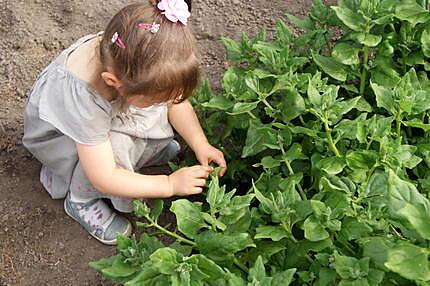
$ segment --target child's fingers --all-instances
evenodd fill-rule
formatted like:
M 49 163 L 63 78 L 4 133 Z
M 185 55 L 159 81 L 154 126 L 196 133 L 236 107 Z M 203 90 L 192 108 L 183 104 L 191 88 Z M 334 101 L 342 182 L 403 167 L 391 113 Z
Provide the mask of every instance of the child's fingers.
M 213 159 L 213 160 L 216 164 L 222 168 L 220 171 L 220 175 L 223 176 L 225 173 L 227 169 L 227 164 L 223 155 L 220 151 Z
M 208 172 L 210 172 L 214 169 L 213 168 L 209 166 L 197 165 L 189 168 L 192 168 L 194 170 L 204 170 Z
M 200 187 L 204 187 L 206 184 L 206 180 L 204 179 L 194 179 L 193 182 L 193 186 Z
M 191 190 L 190 194 L 199 194 L 203 192 L 203 188 L 199 187 L 193 187 Z
M 210 173 L 212 170 L 212 168 L 207 166 L 196 166 L 198 167 L 193 170 L 193 175 L 197 178 L 203 178 L 205 179 L 209 177 Z
M 220 171 L 220 176 L 222 176 L 226 173 L 227 169 L 226 165 L 225 167 L 224 165 Z

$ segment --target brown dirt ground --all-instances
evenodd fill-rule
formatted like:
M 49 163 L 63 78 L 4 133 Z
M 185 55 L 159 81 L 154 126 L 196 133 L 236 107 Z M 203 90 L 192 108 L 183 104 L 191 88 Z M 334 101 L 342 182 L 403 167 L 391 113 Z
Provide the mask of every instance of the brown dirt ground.
M 0 0 L 0 201 L 0 286 L 13 285 L 112 285 L 104 280 L 86 265 L 89 261 L 108 256 L 115 251 L 114 247 L 105 246 L 90 238 L 82 228 L 65 215 L 62 206 L 62 201 L 53 201 L 42 189 L 38 180 L 39 164 L 24 149 L 20 143 L 22 132 L 22 112 L 28 92 L 41 69 L 57 54 L 80 36 L 102 30 L 109 19 L 116 11 L 131 1 L 108 0 L 104 1 L 86 0 Z M 223 48 L 220 42 L 220 36 L 229 36 L 237 39 L 242 31 L 253 35 L 263 26 L 267 26 L 272 32 L 276 19 L 285 17 L 286 12 L 300 16 L 305 14 L 310 4 L 310 0 L 293 1 L 289 0 L 196 0 L 193 4 L 193 13 L 192 26 L 195 32 L 201 52 L 203 69 L 214 87 L 218 87 L 225 60 Z

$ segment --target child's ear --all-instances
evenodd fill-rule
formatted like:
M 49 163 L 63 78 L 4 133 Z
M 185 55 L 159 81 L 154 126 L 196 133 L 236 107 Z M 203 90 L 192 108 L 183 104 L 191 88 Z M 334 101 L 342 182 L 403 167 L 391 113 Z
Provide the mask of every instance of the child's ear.
M 117 88 L 117 89 L 121 87 L 122 85 L 121 81 L 112 73 L 110 72 L 102 72 L 101 75 L 106 84 L 106 85 Z

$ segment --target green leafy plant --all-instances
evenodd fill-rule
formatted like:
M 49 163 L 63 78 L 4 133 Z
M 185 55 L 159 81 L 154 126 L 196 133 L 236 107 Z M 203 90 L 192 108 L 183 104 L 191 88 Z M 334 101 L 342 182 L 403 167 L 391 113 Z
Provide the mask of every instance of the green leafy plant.
M 316 0 L 309 14 L 304 20 L 289 15 L 290 21 L 304 31 L 296 37 L 282 21 L 278 21 L 276 38 L 268 41 L 264 29 L 253 38 L 243 34 L 240 41 L 223 39 L 231 65 L 223 75 L 221 92 L 215 96 L 206 81 L 193 99 L 209 141 L 223 149 L 229 163 L 229 168 L 221 187 L 217 177 L 213 175 L 203 203 L 180 199 L 173 202 L 170 209 L 176 216 L 176 230 L 172 231 L 156 222 L 163 206 L 160 201 L 151 209 L 141 202 L 135 202 L 135 213 L 146 221 L 143 226 L 149 226 L 177 241 L 167 247 L 145 233 L 140 239 L 120 237 L 117 256 L 90 264 L 110 280 L 129 285 L 430 285 L 429 257 L 430 251 L 430 203 L 428 198 L 430 185 L 430 141 L 429 136 L 430 82 L 428 78 L 430 49 L 430 15 L 427 1 L 401 0 L 343 0 L 331 8 Z

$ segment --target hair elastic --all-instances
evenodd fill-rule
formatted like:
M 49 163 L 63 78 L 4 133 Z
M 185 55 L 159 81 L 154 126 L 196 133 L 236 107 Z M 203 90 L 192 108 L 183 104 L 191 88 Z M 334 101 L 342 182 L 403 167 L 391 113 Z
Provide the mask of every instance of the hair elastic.
M 190 14 L 188 4 L 183 0 L 160 0 L 157 5 L 157 7 L 161 12 L 161 14 L 165 16 L 169 21 L 176 23 L 176 22 L 180 22 L 184 25 L 187 25 L 187 19 L 192 15 Z
M 115 44 L 122 49 L 125 49 L 126 47 L 124 43 L 119 36 L 118 32 L 115 32 L 112 37 L 111 40 L 112 43 Z
M 154 21 L 152 24 L 146 23 L 139 23 L 137 26 L 138 28 L 142 30 L 149 31 L 154 34 L 158 32 L 160 28 L 160 24 L 156 24 Z

